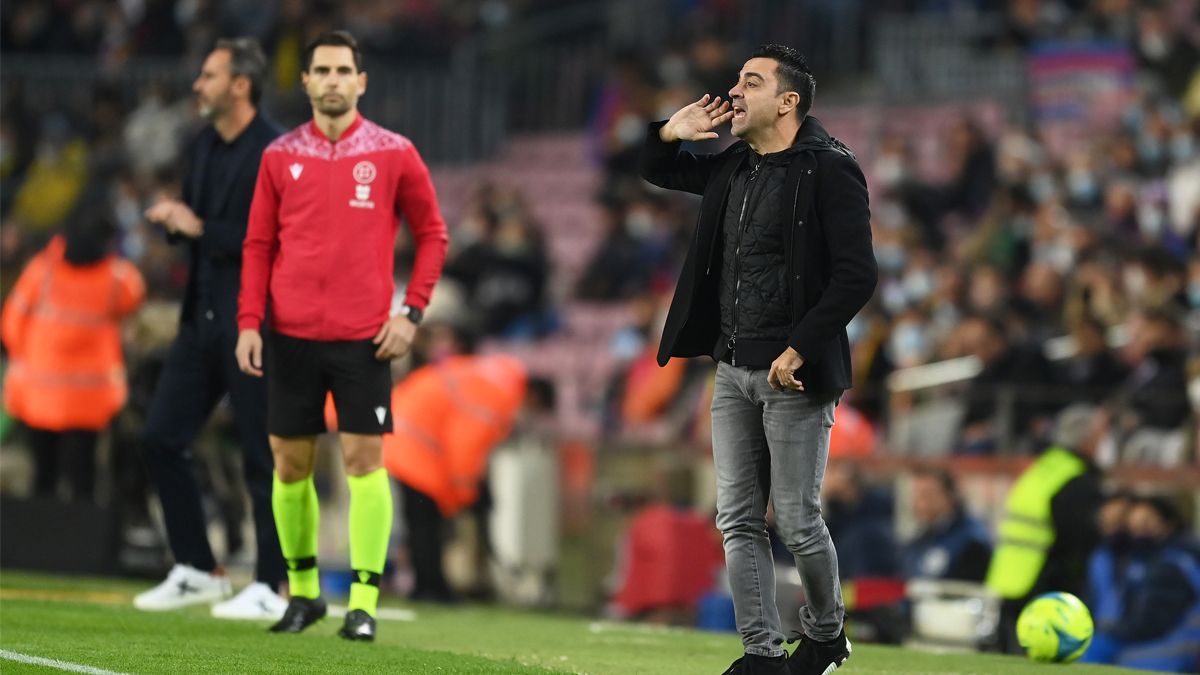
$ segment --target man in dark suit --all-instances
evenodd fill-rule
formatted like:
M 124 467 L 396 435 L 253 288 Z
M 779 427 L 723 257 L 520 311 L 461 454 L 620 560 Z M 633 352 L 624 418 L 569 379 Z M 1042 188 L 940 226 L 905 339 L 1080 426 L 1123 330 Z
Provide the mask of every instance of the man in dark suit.
M 163 583 L 135 597 L 135 607 L 146 610 L 168 610 L 193 604 L 214 602 L 213 615 L 221 618 L 278 619 L 287 605 L 276 592 L 286 573 L 272 512 L 271 495 L 273 464 L 266 431 L 266 392 L 263 380 L 241 373 L 235 359 L 237 302 L 240 279 L 242 246 L 262 152 L 282 131 L 257 110 L 268 65 L 259 44 L 250 38 L 218 40 L 193 85 L 200 115 L 210 122 L 191 144 L 182 200 L 163 197 L 145 213 L 148 220 L 162 225 L 171 240 L 188 246 L 191 267 L 178 335 L 167 356 L 144 431 L 145 460 L 162 502 L 169 542 L 177 563 Z M 195 479 L 190 447 L 217 403 L 228 394 L 242 448 L 245 482 L 251 498 L 256 532 L 257 560 L 254 582 L 230 600 L 231 586 L 209 545 L 200 489 Z

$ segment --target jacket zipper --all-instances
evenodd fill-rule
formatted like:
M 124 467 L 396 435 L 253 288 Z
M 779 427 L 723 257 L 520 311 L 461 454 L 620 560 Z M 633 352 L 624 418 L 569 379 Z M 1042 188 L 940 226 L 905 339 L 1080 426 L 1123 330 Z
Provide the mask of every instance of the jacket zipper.
M 804 180 L 803 173 L 797 180 L 794 196 L 792 211 L 792 218 L 794 225 L 788 248 L 786 264 L 787 274 L 787 283 L 792 286 L 793 293 L 789 293 L 789 311 L 790 323 L 794 327 L 796 323 L 795 308 L 798 298 L 794 296 L 795 286 L 794 281 L 799 280 L 793 265 L 795 258 L 794 251 L 796 245 L 795 241 L 803 232 L 804 222 L 798 210 L 799 206 L 799 194 Z M 805 174 L 811 174 L 813 170 L 807 169 Z
M 740 264 L 741 260 L 740 251 L 745 228 L 745 220 L 750 199 L 758 173 L 766 156 L 760 156 L 757 163 L 751 171 L 748 178 L 739 215 L 737 245 L 735 249 L 735 295 L 734 302 L 733 331 L 726 346 L 731 350 L 731 365 L 736 366 L 736 342 L 739 326 L 740 304 Z

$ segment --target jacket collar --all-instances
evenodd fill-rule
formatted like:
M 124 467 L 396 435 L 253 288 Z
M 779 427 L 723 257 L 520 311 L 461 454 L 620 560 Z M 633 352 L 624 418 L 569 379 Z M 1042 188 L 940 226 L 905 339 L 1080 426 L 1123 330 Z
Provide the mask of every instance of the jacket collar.
M 811 116 L 806 117 L 797 133 L 796 138 L 791 147 L 769 155 L 770 161 L 775 162 L 779 160 L 790 160 L 796 153 L 804 151 L 831 150 L 854 157 L 853 153 L 842 143 L 830 135 L 818 118 Z M 758 156 L 748 144 L 740 140 L 733 149 L 744 151 L 753 157 Z

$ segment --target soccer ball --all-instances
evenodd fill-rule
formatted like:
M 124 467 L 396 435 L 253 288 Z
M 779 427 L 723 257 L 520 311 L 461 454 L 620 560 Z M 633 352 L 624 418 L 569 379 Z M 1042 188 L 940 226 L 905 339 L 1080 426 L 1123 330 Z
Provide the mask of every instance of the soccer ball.
M 1091 643 L 1094 632 L 1093 620 L 1087 607 L 1077 596 L 1062 592 L 1054 592 L 1038 596 L 1024 607 L 1017 620 L 1017 640 L 1032 660 L 1048 662 L 1072 662 L 1084 654 Z

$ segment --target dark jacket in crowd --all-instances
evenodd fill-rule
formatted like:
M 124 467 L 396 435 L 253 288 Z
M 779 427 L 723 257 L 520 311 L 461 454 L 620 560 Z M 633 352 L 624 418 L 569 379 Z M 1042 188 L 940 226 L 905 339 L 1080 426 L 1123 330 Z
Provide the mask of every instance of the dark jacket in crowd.
M 806 360 L 795 376 L 811 391 L 843 390 L 851 386 L 850 352 L 845 326 L 874 293 L 878 272 L 872 249 L 867 191 L 864 177 L 851 152 L 832 139 L 815 117 L 805 119 L 791 148 L 765 157 L 757 154 L 744 142 L 737 142 L 719 154 L 699 156 L 680 150 L 680 143 L 663 143 L 658 134 L 665 121 L 650 125 L 641 163 L 642 178 L 660 187 L 702 195 L 701 212 L 666 321 L 658 358 L 661 366 L 671 357 L 710 356 L 750 368 L 766 368 L 790 345 Z M 721 311 L 734 305 L 730 296 L 741 279 L 736 311 Z M 741 232 L 728 232 L 731 224 Z
M 190 158 L 182 183 L 182 199 L 203 221 L 203 235 L 197 239 L 175 236 L 171 240 L 187 242 L 190 265 L 182 312 L 183 322 L 195 321 L 198 314 L 212 310 L 222 325 L 236 331 L 237 304 L 240 281 L 243 242 L 263 150 L 284 131 L 260 112 L 232 143 L 225 144 L 212 125 L 206 125 L 196 136 L 184 156 Z
M 990 561 L 992 549 L 986 528 L 976 519 L 967 514 L 962 508 L 957 508 L 952 516 L 920 532 L 917 537 L 905 546 L 903 552 L 904 573 L 907 578 L 949 579 L 981 582 L 985 579 Z
M 1179 350 L 1162 349 L 1151 352 L 1133 372 L 1127 384 L 1129 393 L 1129 405 L 1137 414 L 1142 426 L 1160 429 L 1176 429 L 1183 425 L 1191 411 L 1187 392 L 1187 379 L 1185 369 L 1186 353 Z
M 1181 621 L 1200 603 L 1200 591 L 1189 577 L 1189 571 L 1200 565 L 1200 544 L 1185 535 L 1176 535 L 1153 551 L 1149 558 L 1144 576 L 1128 594 L 1123 616 L 1111 633 L 1112 637 L 1125 643 L 1134 643 L 1161 637 L 1180 625 Z

